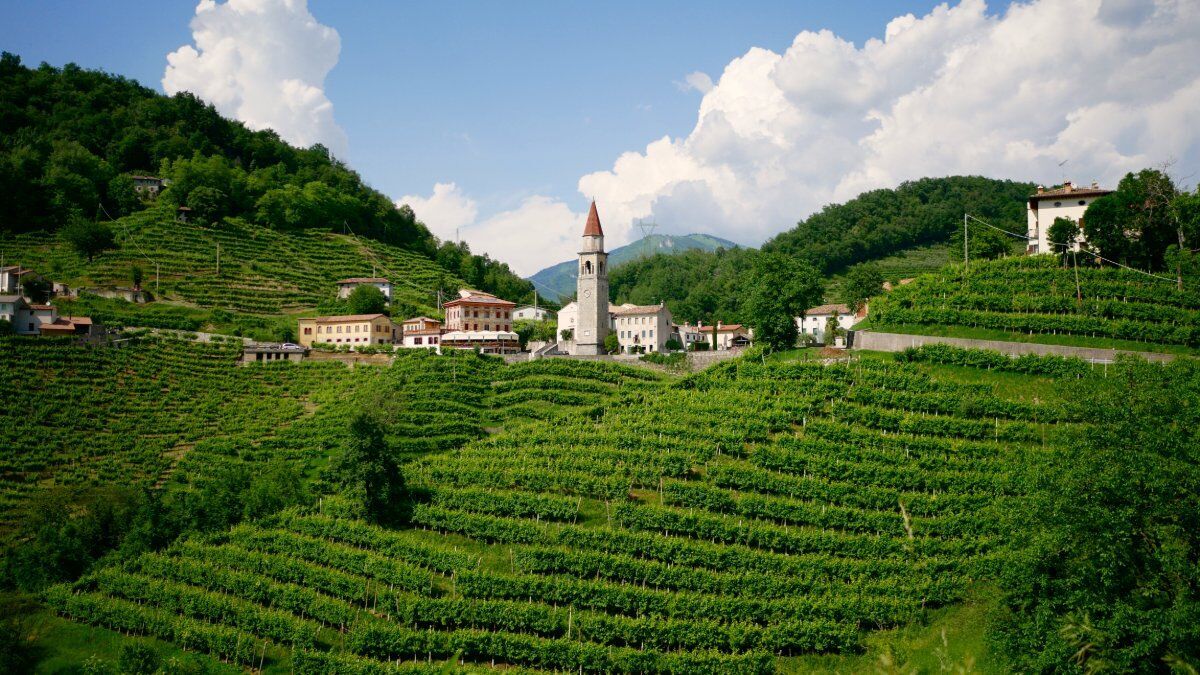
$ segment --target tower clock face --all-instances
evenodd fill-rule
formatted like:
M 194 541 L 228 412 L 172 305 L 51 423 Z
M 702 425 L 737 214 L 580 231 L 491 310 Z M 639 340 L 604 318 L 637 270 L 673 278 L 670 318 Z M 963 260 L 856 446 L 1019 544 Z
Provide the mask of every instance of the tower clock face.
M 583 292 L 584 297 L 586 298 L 590 298 L 591 296 L 591 290 L 586 288 Z

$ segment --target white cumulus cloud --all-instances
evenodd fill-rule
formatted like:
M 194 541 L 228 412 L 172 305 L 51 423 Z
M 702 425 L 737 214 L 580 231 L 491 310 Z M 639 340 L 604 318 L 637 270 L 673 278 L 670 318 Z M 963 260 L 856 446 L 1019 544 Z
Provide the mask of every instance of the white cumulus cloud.
M 688 85 L 704 93 L 694 128 L 684 137 L 663 136 L 639 151 L 621 153 L 611 168 L 581 177 L 578 191 L 596 198 L 606 215 L 605 230 L 617 241 L 629 240 L 635 219 L 653 218 L 669 232 L 709 232 L 754 245 L 828 203 L 849 199 L 864 191 L 924 176 L 971 174 L 1049 182 L 1062 179 L 1058 163 L 1068 159 L 1066 178 L 1114 184 L 1125 172 L 1177 158 L 1181 177 L 1200 172 L 1200 126 L 1190 121 L 1200 106 L 1200 5 L 1190 0 L 1043 0 L 1014 4 L 999 15 L 989 16 L 983 0 L 964 0 L 956 5 L 942 4 L 923 16 L 904 15 L 890 21 L 881 37 L 858 46 L 828 31 L 802 31 L 782 54 L 755 47 L 728 64 L 715 84 L 689 75 Z
M 214 105 L 221 114 L 238 119 L 254 130 L 272 128 L 286 141 L 304 147 L 320 142 L 341 158 L 347 156 L 347 136 L 334 119 L 333 106 L 324 91 L 325 78 L 338 61 L 341 43 L 337 31 L 318 22 L 309 11 L 306 0 L 229 0 L 221 4 L 213 0 L 200 0 L 191 23 L 194 45 L 184 45 L 168 55 L 162 86 L 169 95 L 186 90 Z
M 682 82 L 677 83 L 680 89 L 685 91 L 694 90 L 704 94 L 709 92 L 713 88 L 714 84 L 710 76 L 703 72 L 699 71 L 695 71 L 686 75 Z
M 584 215 L 574 212 L 564 203 L 549 197 L 538 195 L 525 198 L 514 208 L 479 219 L 477 203 L 453 183 L 436 183 L 430 196 L 407 195 L 397 200 L 397 205 L 410 205 L 419 220 L 427 225 L 433 233 L 443 240 L 453 241 L 457 239 L 467 242 L 474 253 L 488 253 L 492 258 L 508 263 L 519 275 L 528 276 L 547 266 L 569 259 L 575 255 L 584 225 Z

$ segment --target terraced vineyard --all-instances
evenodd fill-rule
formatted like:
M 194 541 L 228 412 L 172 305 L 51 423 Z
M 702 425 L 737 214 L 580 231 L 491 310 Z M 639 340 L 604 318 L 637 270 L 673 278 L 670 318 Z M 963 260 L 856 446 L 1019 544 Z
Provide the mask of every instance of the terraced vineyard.
M 501 419 L 551 419 L 568 412 L 600 412 L 597 407 L 620 392 L 643 391 L 662 382 L 662 377 L 646 369 L 599 362 L 572 361 L 557 359 L 542 359 L 537 361 L 518 363 L 499 370 L 495 375 L 489 405 L 495 415 Z
M 1152 278 L 1139 273 L 1110 267 L 1079 269 L 1078 295 L 1074 270 L 1062 267 L 1054 256 L 1033 256 L 972 264 L 967 273 L 961 266 L 950 266 L 892 291 L 871 304 L 871 325 L 881 330 L 901 326 L 923 326 L 976 328 L 1030 335 L 1061 335 L 1191 347 L 1200 347 L 1200 293 L 1195 292 L 1195 279 L 1185 279 L 1185 290 L 1180 292 L 1172 281 Z
M 436 358 L 422 352 L 400 354 L 394 367 L 348 369 L 340 362 L 271 363 L 237 367 L 241 343 L 198 343 L 179 339 L 146 337 L 117 348 L 83 348 L 68 340 L 11 338 L 0 341 L 0 371 L 23 385 L 6 387 L 0 394 L 0 444 L 6 448 L 0 479 L 0 532 L 9 530 L 32 492 L 51 486 L 134 485 L 182 486 L 235 465 L 260 467 L 268 461 L 285 461 L 306 474 L 320 468 L 345 443 L 350 416 L 365 407 L 389 410 L 394 446 L 415 454 L 459 445 L 482 434 L 482 398 L 488 390 L 486 373 L 498 367 L 495 362 L 466 355 Z
M 394 280 L 396 297 L 429 312 L 435 311 L 437 286 L 454 287 L 463 283 L 427 258 L 413 252 L 366 239 L 358 239 L 328 231 L 307 230 L 282 232 L 230 219 L 215 229 L 176 221 L 169 210 L 153 208 L 116 221 L 112 226 L 121 248 L 105 253 L 89 265 L 56 236 L 37 232 L 0 240 L 0 251 L 8 261 L 15 261 L 78 288 L 94 285 L 130 285 L 130 267 L 140 265 L 145 273 L 144 288 L 154 290 L 155 261 L 160 264 L 160 297 L 207 307 L 250 313 L 272 314 L 316 306 L 321 301 L 332 299 L 336 289 L 332 282 L 345 277 L 369 276 L 373 270 Z M 220 249 L 220 275 L 217 271 L 217 245 Z
M 250 667 L 301 672 L 422 672 L 454 657 L 476 667 L 520 666 L 540 670 L 634 672 L 771 672 L 803 654 L 854 652 L 869 631 L 916 622 L 930 609 L 956 602 L 1003 563 L 995 511 L 1014 506 L 1024 490 L 1016 471 L 1026 457 L 1049 451 L 1077 417 L 1065 406 L 1001 399 L 987 386 L 938 381 L 912 365 L 723 364 L 676 382 L 653 382 L 598 364 L 558 361 L 539 366 L 504 367 L 489 361 L 425 358 L 400 366 L 450 368 L 473 362 L 469 380 L 497 382 L 489 400 L 473 385 L 462 402 L 469 426 L 477 399 L 496 402 L 513 391 L 551 391 L 574 370 L 600 380 L 629 380 L 594 399 L 515 398 L 506 427 L 488 436 L 448 429 L 438 437 L 477 436 L 457 447 L 426 453 L 405 471 L 416 496 L 410 528 L 390 531 L 349 518 L 338 497 L 216 534 L 195 537 L 51 590 L 46 599 L 61 615 L 129 634 L 153 636 Z M 424 410 L 419 388 L 407 388 L 394 409 Z M 395 427 L 396 437 L 415 437 L 414 417 Z M 452 422 L 429 417 L 427 433 Z M 524 410 L 531 401 L 561 406 Z

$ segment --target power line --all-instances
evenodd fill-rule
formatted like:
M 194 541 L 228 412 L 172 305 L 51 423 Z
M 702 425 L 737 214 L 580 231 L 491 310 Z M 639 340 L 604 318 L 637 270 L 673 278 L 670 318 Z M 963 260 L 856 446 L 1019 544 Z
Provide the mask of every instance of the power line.
M 1177 279 L 1161 276 L 1142 270 L 1128 266 L 1118 262 L 1105 258 L 1097 253 L 1088 252 L 1087 254 L 1116 266 L 1157 279 L 1176 283 Z M 969 214 L 964 214 L 965 218 L 972 220 L 990 228 L 1020 239 L 1027 241 L 1029 238 L 1027 234 L 1018 234 L 995 226 Z M 1047 241 L 1050 245 L 1068 249 L 1072 247 L 1068 244 L 1062 244 Z

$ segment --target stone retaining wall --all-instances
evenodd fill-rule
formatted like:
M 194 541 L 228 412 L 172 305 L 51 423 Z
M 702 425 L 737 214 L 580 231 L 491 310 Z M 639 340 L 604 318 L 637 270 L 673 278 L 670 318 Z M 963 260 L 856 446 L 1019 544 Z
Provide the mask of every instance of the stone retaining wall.
M 929 344 L 945 344 L 957 347 L 997 351 L 1012 356 L 1027 354 L 1073 356 L 1088 360 L 1101 361 L 1111 361 L 1121 354 L 1138 356 L 1149 361 L 1171 361 L 1176 357 L 1171 354 L 1044 344 L 956 338 L 949 337 L 887 333 L 871 331 L 854 331 L 852 349 L 891 352 L 898 352 L 910 347 L 916 347 Z

